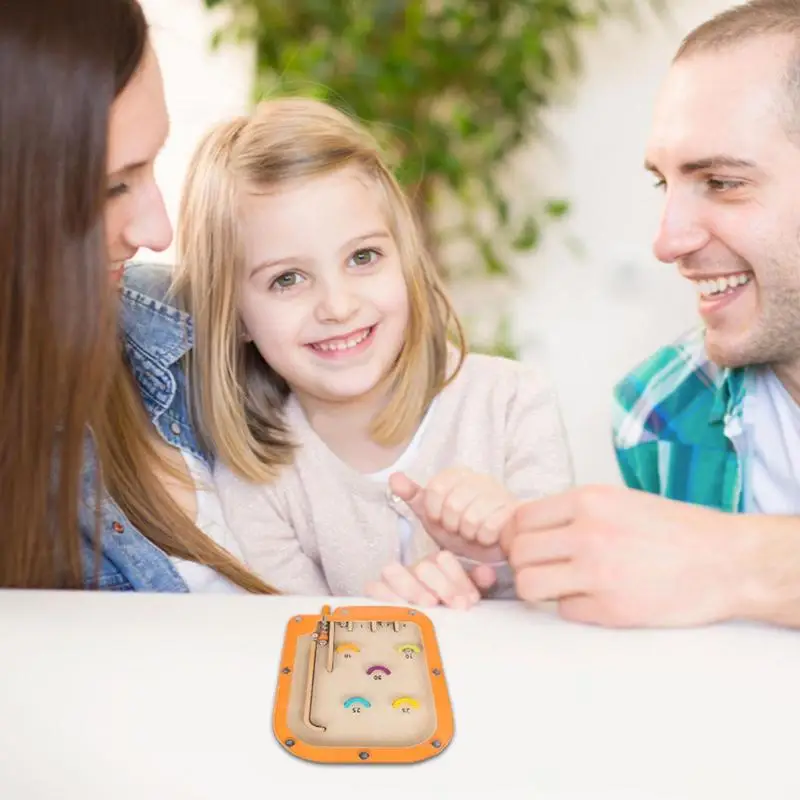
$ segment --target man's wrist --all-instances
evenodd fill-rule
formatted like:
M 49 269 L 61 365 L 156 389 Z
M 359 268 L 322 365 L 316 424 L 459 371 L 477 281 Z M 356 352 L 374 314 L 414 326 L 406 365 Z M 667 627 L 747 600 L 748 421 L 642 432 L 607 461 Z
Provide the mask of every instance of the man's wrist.
M 731 521 L 735 564 L 735 576 L 731 618 L 755 621 L 796 627 L 800 626 L 800 518 L 745 514 L 735 515 Z

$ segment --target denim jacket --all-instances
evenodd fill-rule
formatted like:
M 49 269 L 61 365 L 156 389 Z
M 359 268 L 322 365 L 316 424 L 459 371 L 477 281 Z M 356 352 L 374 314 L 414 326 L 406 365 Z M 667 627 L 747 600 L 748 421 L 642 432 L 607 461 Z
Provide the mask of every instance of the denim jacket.
M 165 300 L 171 274 L 166 266 L 132 263 L 126 268 L 122 282 L 120 320 L 126 356 L 139 386 L 145 407 L 158 432 L 167 443 L 193 454 L 210 465 L 210 455 L 201 451 L 189 421 L 185 376 L 182 371 L 181 359 L 192 346 L 191 320 L 186 312 L 168 304 Z M 87 586 L 96 586 L 102 590 L 167 592 L 187 592 L 188 588 L 167 555 L 143 536 L 131 523 L 107 494 L 102 497 L 102 532 L 99 583 L 95 583 L 95 547 L 94 543 L 96 496 L 96 461 L 89 451 L 84 472 L 81 524 L 84 540 L 84 570 Z

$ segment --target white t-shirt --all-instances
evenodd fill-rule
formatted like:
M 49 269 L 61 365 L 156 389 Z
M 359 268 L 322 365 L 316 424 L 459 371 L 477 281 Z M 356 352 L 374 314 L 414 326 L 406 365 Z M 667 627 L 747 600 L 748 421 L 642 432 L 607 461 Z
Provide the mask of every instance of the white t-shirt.
M 772 370 L 765 368 L 757 370 L 752 388 L 745 398 L 742 429 L 738 436 L 733 437 L 734 444 L 749 467 L 744 480 L 744 510 L 751 513 L 800 515 L 800 408 Z
M 214 486 L 210 470 L 199 460 L 187 452 L 181 451 L 197 488 L 196 496 L 197 508 L 196 525 L 213 540 L 237 558 L 242 559 L 242 555 L 238 544 L 226 525 L 222 511 Z M 192 593 L 236 593 L 245 592 L 242 588 L 234 584 L 211 568 L 197 563 L 173 557 L 172 562 Z
M 408 446 L 393 464 L 386 468 L 377 472 L 368 474 L 370 478 L 380 483 L 387 483 L 391 474 L 402 471 L 407 463 L 412 462 L 418 450 L 426 427 L 430 418 L 432 409 L 436 402 L 436 397 L 429 406 L 422 421 Z M 410 550 L 413 531 L 411 522 L 404 516 L 398 514 L 398 530 L 400 546 L 400 561 L 405 566 L 410 566 Z

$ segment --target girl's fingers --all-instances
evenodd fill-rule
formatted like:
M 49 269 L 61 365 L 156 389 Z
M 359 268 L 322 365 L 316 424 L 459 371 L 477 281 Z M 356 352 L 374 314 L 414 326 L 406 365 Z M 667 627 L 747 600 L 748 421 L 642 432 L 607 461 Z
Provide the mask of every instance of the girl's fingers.
M 441 524 L 444 512 L 444 505 L 453 488 L 462 481 L 463 470 L 446 470 L 438 475 L 428 483 L 424 490 L 425 498 L 424 502 L 426 515 L 434 522 Z
M 479 564 L 470 571 L 470 577 L 477 588 L 481 591 L 487 591 L 496 583 L 497 577 L 496 571 L 492 566 L 485 564 Z
M 507 499 L 485 516 L 481 524 L 476 532 L 475 539 L 479 544 L 486 546 L 492 546 L 497 545 L 500 541 L 501 535 L 514 516 L 516 505 L 511 503 Z
M 374 581 L 367 584 L 365 591 L 366 596 L 375 599 L 386 602 L 397 603 L 408 602 L 395 593 L 382 581 Z
M 465 520 L 465 510 L 480 499 L 480 494 L 476 492 L 476 487 L 473 481 L 464 480 L 452 487 L 444 499 L 441 514 L 441 524 L 449 533 L 456 533 L 468 540 L 472 540 L 477 529 L 476 522 L 480 519 L 474 516 Z
M 439 597 L 425 586 L 409 569 L 398 563 L 393 563 L 382 570 L 382 581 L 390 591 L 399 596 L 404 601 L 412 604 L 424 606 L 432 606 L 438 603 Z
M 414 569 L 417 578 L 440 599 L 442 603 L 450 607 L 464 609 L 468 608 L 480 599 L 479 594 L 464 570 L 453 555 L 447 551 L 441 551 L 433 558 L 419 563 Z
M 464 596 L 472 605 L 480 600 L 480 593 L 466 570 L 458 559 L 452 552 L 446 551 L 440 551 L 436 557 L 437 564 L 450 581 L 457 595 Z

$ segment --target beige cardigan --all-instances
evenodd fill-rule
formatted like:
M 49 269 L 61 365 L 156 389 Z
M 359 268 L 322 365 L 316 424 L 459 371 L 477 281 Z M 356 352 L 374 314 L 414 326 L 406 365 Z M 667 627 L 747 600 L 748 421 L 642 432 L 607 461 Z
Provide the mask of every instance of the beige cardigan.
M 286 411 L 292 434 L 301 445 L 293 462 L 272 485 L 255 485 L 241 480 L 223 465 L 216 466 L 215 481 L 228 525 L 241 547 L 248 565 L 270 584 L 287 594 L 326 595 L 363 595 L 367 582 L 379 578 L 382 568 L 399 560 L 398 513 L 413 521 L 412 562 L 438 549 L 405 504 L 393 498 L 386 484 L 359 473 L 338 459 L 314 432 L 296 400 L 290 396 Z M 422 485 L 445 468 L 460 466 L 495 477 L 521 498 L 536 498 L 561 491 L 572 485 L 572 464 L 554 390 L 534 366 L 498 357 L 470 353 L 456 379 L 441 392 L 433 406 L 418 450 L 405 472 Z M 504 597 L 514 593 L 506 570 L 503 587 L 497 587 Z

